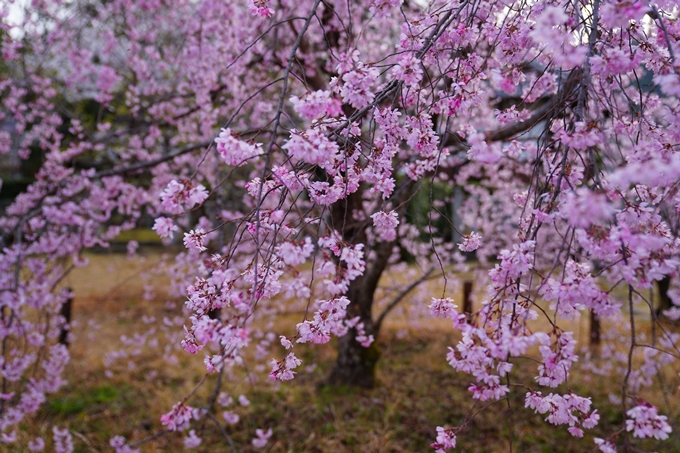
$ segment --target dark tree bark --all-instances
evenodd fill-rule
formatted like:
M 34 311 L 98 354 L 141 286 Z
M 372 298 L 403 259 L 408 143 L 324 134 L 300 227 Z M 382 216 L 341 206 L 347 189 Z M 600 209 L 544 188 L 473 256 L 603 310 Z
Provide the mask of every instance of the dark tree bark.
M 347 334 L 339 339 L 337 359 L 328 379 L 328 383 L 334 385 L 346 385 L 372 388 L 375 384 L 375 377 L 376 365 L 380 356 L 376 341 L 367 349 L 355 340 L 357 334 L 356 329 L 351 329 Z M 360 278 L 352 282 L 346 295 L 351 302 L 348 308 L 348 318 L 359 316 L 364 325 L 366 335 L 377 335 L 374 326 L 371 313 L 374 291 L 370 292 L 365 278 Z
M 208 311 L 208 317 L 211 319 L 220 319 L 221 317 L 221 309 L 217 308 L 219 309 L 216 309 Z
M 357 329 L 351 329 L 348 333 L 339 339 L 337 360 L 326 382 L 332 385 L 349 385 L 370 388 L 375 385 L 375 372 L 380 353 L 376 340 L 370 347 L 366 348 L 356 341 Z M 346 296 L 350 301 L 346 314 L 349 319 L 359 316 L 367 336 L 372 334 L 377 341 L 380 325 L 374 322 L 372 312 L 374 297 L 380 278 L 387 266 L 394 242 L 381 242 L 374 247 L 375 258 L 371 260 L 366 259 L 366 269 L 363 275 L 351 282 Z M 344 241 L 354 244 L 366 244 L 366 229 L 370 222 L 354 220 L 353 211 L 362 209 L 362 188 L 331 207 L 331 215 L 334 228 L 342 233 Z M 414 184 L 409 180 L 392 201 L 398 212 L 402 215 Z M 365 250 L 365 257 L 368 257 L 369 250 Z
M 64 323 L 61 327 L 58 341 L 59 343 L 68 347 L 69 345 L 68 337 L 69 329 L 72 317 L 72 310 L 73 298 L 69 297 L 61 307 L 60 313 L 64 319 Z M 68 290 L 71 291 L 70 287 Z

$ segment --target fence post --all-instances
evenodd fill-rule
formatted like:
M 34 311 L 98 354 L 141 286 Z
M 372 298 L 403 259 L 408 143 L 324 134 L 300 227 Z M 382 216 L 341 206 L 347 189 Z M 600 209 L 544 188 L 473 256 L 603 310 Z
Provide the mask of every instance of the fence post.
M 601 326 L 599 318 L 591 309 L 590 314 L 590 347 L 599 347 L 601 340 Z
M 463 286 L 463 312 L 470 318 L 473 311 L 472 295 L 473 287 L 473 281 L 465 280 Z

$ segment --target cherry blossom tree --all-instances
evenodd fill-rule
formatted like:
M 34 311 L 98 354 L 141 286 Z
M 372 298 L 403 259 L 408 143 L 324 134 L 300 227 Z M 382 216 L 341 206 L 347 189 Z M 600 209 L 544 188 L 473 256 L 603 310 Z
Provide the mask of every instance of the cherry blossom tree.
M 221 384 L 254 344 L 253 325 L 277 318 L 286 299 L 300 302 L 304 314 L 294 331 L 273 331 L 281 346 L 271 349 L 270 378 L 282 381 L 293 379 L 301 363 L 295 352 L 299 343 L 325 343 L 338 336 L 338 357 L 328 382 L 373 386 L 380 330 L 385 317 L 433 276 L 445 279 L 443 290 L 421 306 L 434 317 L 448 318 L 461 338 L 445 358 L 454 370 L 470 375 L 470 399 L 490 406 L 520 391 L 527 409 L 581 438 L 600 418 L 589 397 L 569 390 L 569 375 L 578 360 L 575 337 L 563 324 L 587 310 L 621 325 L 611 353 L 625 340 L 625 352 L 612 361 L 625 423 L 607 439 L 595 438 L 593 446 L 605 452 L 631 448 L 636 438 L 666 439 L 671 431 L 668 419 L 644 399 L 644 387 L 679 358 L 678 335 L 664 319 L 678 319 L 680 296 L 670 285 L 679 269 L 680 129 L 678 53 L 680 33 L 677 4 L 632 1 L 326 0 L 160 1 L 35 0 L 22 7 L 7 3 L 1 6 L 3 70 L 0 74 L 1 117 L 0 154 L 41 155 L 42 165 L 26 192 L 17 197 L 1 219 L 2 391 L 0 395 L 0 430 L 3 442 L 14 442 L 17 424 L 63 384 L 62 372 L 69 351 L 54 342 L 63 323 L 58 311 L 69 295 L 59 284 L 72 267 L 88 265 L 82 253 L 93 246 L 107 247 L 121 232 L 150 217 L 164 241 L 180 240 L 187 249 L 169 269 L 187 306 L 182 346 L 189 354 L 203 354 L 207 374 L 217 373 L 215 397 L 204 407 L 191 407 L 183 399 L 160 419 L 168 431 L 189 430 L 184 445 L 196 447 L 202 442 L 191 421 L 211 416 Z M 479 281 L 487 284 L 482 307 L 470 316 L 459 314 L 451 293 L 457 271 L 467 270 L 474 256 Z M 432 427 L 435 451 L 454 448 L 458 427 Z M 403 285 L 389 297 L 376 295 L 381 278 L 393 272 L 404 273 Z M 664 281 L 666 304 L 660 312 L 642 291 Z M 538 356 L 534 381 L 524 382 L 513 369 Z M 654 338 L 645 340 L 639 331 L 641 306 L 657 329 Z M 55 450 L 72 451 L 69 434 L 54 427 Z M 252 446 L 263 447 L 274 433 L 266 427 L 258 430 Z M 120 453 L 134 448 L 118 436 L 110 444 Z M 465 193 L 463 204 L 454 204 L 454 188 Z M 38 452 L 46 443 L 36 438 L 30 448 Z M 463 239 L 451 242 L 452 229 Z

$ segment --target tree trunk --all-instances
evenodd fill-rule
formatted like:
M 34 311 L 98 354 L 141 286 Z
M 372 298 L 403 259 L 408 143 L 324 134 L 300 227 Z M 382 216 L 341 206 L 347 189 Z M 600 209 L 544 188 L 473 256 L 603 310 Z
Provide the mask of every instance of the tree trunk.
M 367 348 L 362 346 L 356 339 L 357 331 L 354 327 L 344 336 L 339 339 L 337 360 L 327 382 L 332 385 L 347 385 L 371 388 L 375 385 L 375 373 L 376 365 L 380 355 L 379 350 L 375 341 Z M 372 335 L 377 338 L 378 332 L 372 318 L 372 308 L 374 296 L 378 281 L 384 267 L 377 273 L 376 262 L 366 272 L 366 273 L 350 283 L 349 289 L 346 295 L 350 302 L 347 311 L 347 318 L 351 319 L 359 316 L 366 336 Z M 377 260 L 381 260 L 382 254 L 379 247 Z
M 387 265 L 392 251 L 393 243 L 383 242 L 374 247 L 375 257 L 369 261 L 369 250 L 364 250 L 366 261 L 366 270 L 363 274 L 350 283 L 346 296 L 350 301 L 347 311 L 347 318 L 352 319 L 359 316 L 366 336 L 373 335 L 377 341 L 378 333 L 372 315 L 374 296 L 381 276 Z M 344 336 L 339 339 L 336 363 L 327 380 L 330 385 L 351 385 L 372 388 L 375 384 L 375 368 L 380 355 L 375 341 L 367 349 L 356 341 L 357 331 L 354 327 Z M 355 220 L 352 215 L 353 211 L 362 209 L 362 188 L 332 206 L 331 213 L 333 225 L 336 229 L 342 231 L 344 241 L 354 244 L 366 243 L 366 229 L 368 222 Z M 401 197 L 407 197 L 410 192 L 409 188 L 402 191 Z
M 343 385 L 356 386 L 366 388 L 373 388 L 375 384 L 375 375 L 376 367 L 380 354 L 377 344 L 374 341 L 367 349 L 355 340 L 356 333 L 353 328 L 349 333 L 339 339 L 338 348 L 338 355 L 335 364 L 327 381 L 330 385 Z
M 670 290 L 671 277 L 667 275 L 663 279 L 656 282 L 659 293 L 660 304 L 657 308 L 656 312 L 657 318 L 662 316 L 662 312 L 669 309 L 673 307 L 673 304 L 668 294 L 669 288 Z

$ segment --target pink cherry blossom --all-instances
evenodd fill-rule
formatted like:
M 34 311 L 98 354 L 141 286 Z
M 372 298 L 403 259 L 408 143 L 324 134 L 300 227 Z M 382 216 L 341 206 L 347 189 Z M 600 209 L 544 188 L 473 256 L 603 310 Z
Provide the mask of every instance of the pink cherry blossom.
M 268 0 L 248 0 L 248 7 L 253 15 L 258 16 L 265 18 L 271 17 L 275 12 L 273 9 L 268 6 Z
M 139 449 L 134 449 L 129 446 L 126 440 L 123 436 L 115 436 L 109 441 L 110 446 L 114 448 L 117 453 L 139 453 Z
M 272 435 L 272 430 L 270 427 L 266 432 L 262 429 L 256 429 L 256 437 L 252 439 L 252 445 L 256 448 L 263 448 L 267 444 L 269 439 Z
M 174 231 L 178 231 L 179 229 L 174 223 L 171 219 L 164 217 L 160 217 L 155 220 L 153 228 L 157 233 L 160 237 L 165 239 L 172 238 Z
M 165 414 L 161 418 L 161 423 L 170 430 L 175 431 L 180 431 L 186 429 L 193 417 L 193 408 L 180 402 L 174 405 L 171 411 Z
M 184 239 L 183 241 L 186 248 L 190 250 L 204 251 L 208 249 L 204 246 L 206 234 L 202 229 L 198 228 L 196 230 L 192 230 L 188 233 L 184 233 Z
M 28 447 L 30 451 L 35 452 L 43 451 L 45 447 L 45 443 L 43 439 L 40 437 L 37 438 L 32 440 L 28 443 Z
M 643 403 L 631 409 L 625 413 L 629 417 L 626 421 L 626 431 L 633 431 L 633 436 L 641 438 L 652 437 L 661 440 L 667 439 L 672 430 L 671 426 L 667 422 L 667 417 L 658 415 L 656 407 Z
M 436 453 L 443 453 L 448 450 L 456 447 L 456 436 L 453 430 L 449 429 L 445 429 L 441 427 L 436 427 L 437 435 L 435 443 L 431 444 L 431 447 L 434 448 Z
M 240 419 L 239 415 L 236 414 L 230 411 L 227 411 L 223 412 L 223 417 L 227 423 L 227 424 L 232 425 L 234 425 L 238 423 Z
M 228 128 L 222 129 L 215 141 L 217 148 L 217 152 L 227 165 L 242 166 L 246 164 L 248 160 L 262 153 L 261 144 L 250 144 L 238 139 L 232 135 L 232 131 Z
M 376 213 L 371 216 L 376 232 L 382 241 L 390 242 L 395 240 L 397 234 L 396 229 L 399 223 L 397 212 L 393 210 L 388 213 L 381 211 Z
M 456 310 L 457 306 L 453 303 L 453 299 L 449 298 L 432 298 L 432 302 L 430 306 L 430 312 L 433 316 L 443 318 L 455 318 L 458 314 Z
M 196 434 L 195 430 L 190 430 L 189 434 L 184 439 L 184 443 L 185 447 L 191 449 L 196 448 L 202 443 L 202 439 L 196 435 Z
M 468 235 L 464 236 L 463 243 L 457 245 L 459 249 L 464 252 L 471 252 L 479 248 L 481 241 L 481 235 L 475 232 L 473 232 Z
M 277 362 L 274 358 L 271 362 L 272 366 L 272 370 L 269 375 L 271 379 L 285 381 L 293 379 L 296 372 L 292 370 L 298 367 L 302 363 L 291 351 L 284 360 L 278 361 Z
M 74 447 L 73 446 L 72 437 L 70 433 L 67 429 L 58 429 L 55 425 L 52 430 L 53 432 L 54 452 L 59 453 L 71 453 Z
M 332 98 L 330 91 L 326 90 L 319 90 L 307 94 L 303 97 L 292 96 L 290 100 L 296 111 L 304 118 L 310 120 L 314 120 L 326 115 L 335 117 L 341 114 L 341 103 L 336 99 Z
M 361 108 L 367 106 L 373 100 L 374 94 L 371 90 L 377 79 L 379 73 L 376 69 L 365 66 L 363 63 L 359 62 L 354 70 L 347 71 L 342 77 L 343 84 L 340 93 L 344 102 L 355 108 Z
M 616 447 L 610 442 L 606 440 L 599 438 L 595 437 L 594 440 L 595 444 L 597 445 L 600 452 L 605 453 L 617 453 Z

